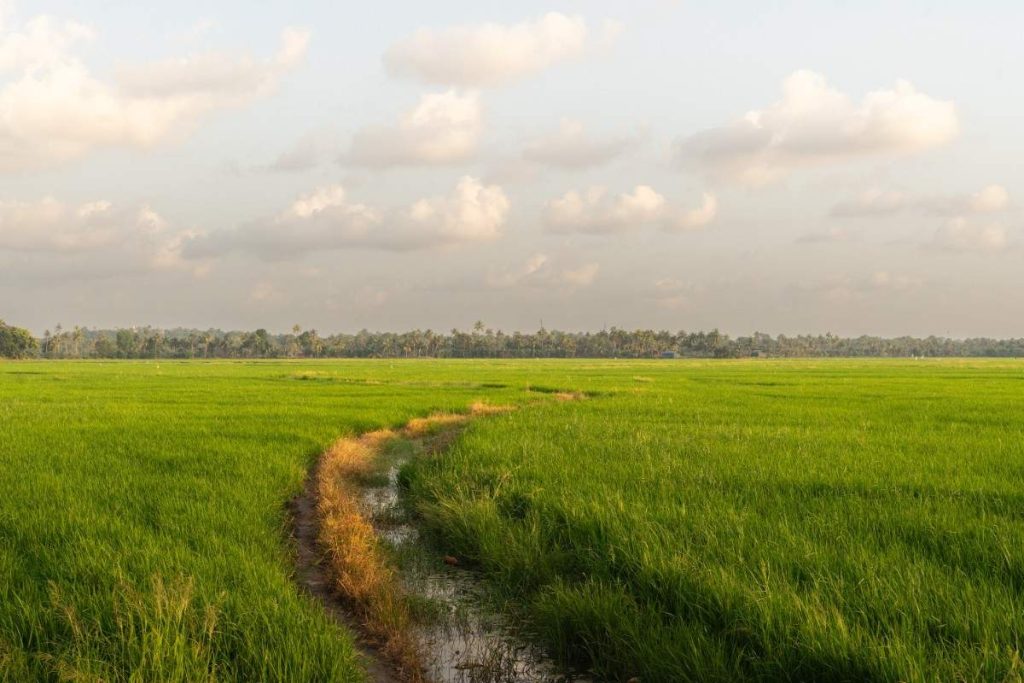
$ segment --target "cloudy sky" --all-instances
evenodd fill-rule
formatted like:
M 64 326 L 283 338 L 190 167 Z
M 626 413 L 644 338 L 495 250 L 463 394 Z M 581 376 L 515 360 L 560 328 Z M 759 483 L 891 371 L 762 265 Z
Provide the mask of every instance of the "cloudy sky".
M 126 0 L 0 2 L 0 317 L 38 332 L 57 323 L 287 329 L 296 323 L 325 332 L 465 327 L 478 319 L 504 329 L 635 327 L 856 334 L 1024 335 L 1024 110 L 1018 65 L 1024 64 L 1024 4 L 1017 2 L 606 2 L 211 2 L 139 3 Z

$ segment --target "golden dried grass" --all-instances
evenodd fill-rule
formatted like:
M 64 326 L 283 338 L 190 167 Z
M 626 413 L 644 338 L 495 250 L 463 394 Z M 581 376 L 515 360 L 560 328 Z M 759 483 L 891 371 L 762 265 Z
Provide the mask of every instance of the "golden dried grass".
M 417 438 L 429 435 L 444 430 L 460 426 L 469 421 L 468 415 L 441 413 L 422 418 L 415 418 L 409 421 L 401 431 L 406 438 Z
M 387 444 L 397 439 L 428 441 L 426 450 L 436 450 L 449 444 L 460 429 L 474 417 L 507 412 L 515 408 L 474 402 L 466 414 L 440 413 L 411 420 L 399 430 L 379 430 L 338 440 L 322 456 L 317 474 L 316 484 L 320 522 L 319 541 L 327 553 L 337 590 L 344 597 L 358 617 L 366 634 L 407 680 L 417 683 L 424 680 L 424 669 L 419 654 L 420 648 L 412 629 L 412 614 L 396 574 L 360 502 L 359 483 L 374 473 L 376 461 Z
M 372 525 L 361 509 L 356 482 L 370 473 L 375 459 L 383 446 L 398 436 L 390 430 L 380 430 L 357 437 L 338 440 L 323 456 L 317 478 L 318 510 L 320 517 L 319 541 L 327 552 L 338 591 L 344 596 L 358 616 L 366 633 L 407 679 L 416 683 L 424 678 L 417 645 L 411 633 L 411 616 L 392 568 L 386 558 Z
M 470 405 L 469 411 L 472 416 L 490 415 L 510 412 L 515 410 L 515 406 L 507 405 L 493 405 L 480 401 L 476 401 Z

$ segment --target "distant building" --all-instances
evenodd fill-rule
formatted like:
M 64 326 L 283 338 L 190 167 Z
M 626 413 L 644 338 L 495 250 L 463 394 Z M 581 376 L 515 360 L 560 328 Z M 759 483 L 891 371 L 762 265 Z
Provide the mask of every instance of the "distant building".
M 767 353 L 761 350 L 753 350 L 750 355 L 750 357 L 755 358 L 762 358 L 767 357 Z
M 660 354 L 660 358 L 665 359 L 673 359 L 678 358 L 677 352 L 673 351 L 664 351 Z

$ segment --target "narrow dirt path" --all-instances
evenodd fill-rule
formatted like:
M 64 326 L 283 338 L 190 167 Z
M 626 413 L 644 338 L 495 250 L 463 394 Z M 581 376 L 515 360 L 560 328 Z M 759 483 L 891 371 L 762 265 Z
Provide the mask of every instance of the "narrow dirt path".
M 417 530 L 401 505 L 398 471 L 409 459 L 437 453 L 448 447 L 472 418 L 507 412 L 515 408 L 474 403 L 465 414 L 438 414 L 412 420 L 398 430 L 380 430 L 338 440 L 318 460 L 309 473 L 302 494 L 290 502 L 297 553 L 297 582 L 323 605 L 328 614 L 359 637 L 358 645 L 373 683 L 446 683 L 468 681 L 487 683 L 585 680 L 559 671 L 552 659 L 521 636 L 504 616 L 486 608 L 485 590 L 479 576 L 458 566 L 458 559 L 434 554 L 420 543 Z M 425 622 L 412 605 L 433 604 L 435 617 Z M 395 564 L 395 552 L 414 558 L 400 573 Z M 558 401 L 582 398 L 581 394 L 557 394 Z
M 292 533 L 296 550 L 296 582 L 320 603 L 329 617 L 357 636 L 356 646 L 363 660 L 364 666 L 372 683 L 403 683 L 402 679 L 375 648 L 363 636 L 363 631 L 353 613 L 345 607 L 343 599 L 336 590 L 333 575 L 323 549 L 318 541 L 320 528 L 317 506 L 318 499 L 317 483 L 320 464 L 319 459 L 307 475 L 302 493 L 291 500 L 289 506 L 292 518 Z

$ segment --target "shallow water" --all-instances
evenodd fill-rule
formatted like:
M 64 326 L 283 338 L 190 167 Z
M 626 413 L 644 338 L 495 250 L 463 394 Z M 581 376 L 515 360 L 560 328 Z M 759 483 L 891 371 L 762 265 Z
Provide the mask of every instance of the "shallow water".
M 428 679 L 437 683 L 588 683 L 589 678 L 564 671 L 543 650 L 532 643 L 510 620 L 489 607 L 490 600 L 480 579 L 474 572 L 445 564 L 443 558 L 423 545 L 402 504 L 399 476 L 400 469 L 413 455 L 404 453 L 390 456 L 385 485 L 365 487 L 362 494 L 362 503 L 379 536 L 402 558 L 401 581 L 409 595 L 423 600 L 430 615 L 417 621 L 417 633 Z

